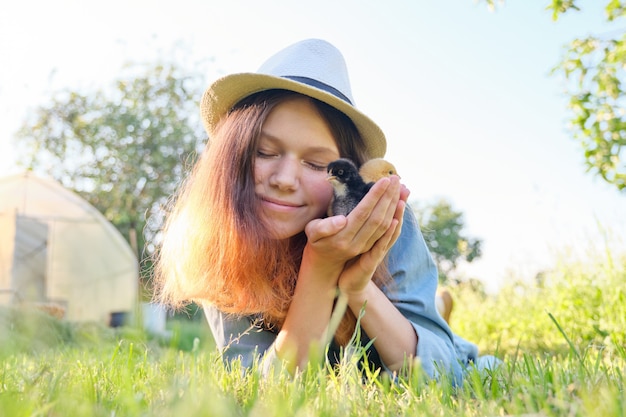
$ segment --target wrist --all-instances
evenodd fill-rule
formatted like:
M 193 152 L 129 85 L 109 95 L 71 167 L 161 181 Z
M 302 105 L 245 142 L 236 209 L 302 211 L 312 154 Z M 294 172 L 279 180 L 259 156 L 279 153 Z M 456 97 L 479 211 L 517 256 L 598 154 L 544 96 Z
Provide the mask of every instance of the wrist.
M 296 291 L 300 288 L 307 288 L 303 291 L 310 291 L 313 289 L 326 292 L 334 298 L 337 286 L 338 280 L 342 270 L 342 265 L 335 265 L 324 260 L 313 251 L 308 251 L 305 247 L 296 285 Z
M 372 281 L 368 281 L 368 282 L 362 289 L 356 290 L 346 291 L 340 288 L 340 291 L 346 295 L 348 299 L 348 304 L 353 310 L 356 309 L 355 313 L 357 313 L 366 302 L 374 296 L 374 291 L 378 289 Z
M 301 268 L 307 268 L 328 276 L 339 276 L 344 268 L 345 262 L 333 259 L 327 255 L 318 252 L 307 244 L 304 249 L 303 252 L 301 264 Z

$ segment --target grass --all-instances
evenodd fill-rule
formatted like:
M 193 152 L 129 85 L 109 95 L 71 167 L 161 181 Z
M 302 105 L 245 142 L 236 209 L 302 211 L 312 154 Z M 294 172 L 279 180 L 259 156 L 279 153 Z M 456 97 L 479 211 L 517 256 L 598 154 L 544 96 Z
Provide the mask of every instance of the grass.
M 395 381 L 385 375 L 360 373 L 356 365 L 362 352 L 355 350 L 346 356 L 337 373 L 313 366 L 293 378 L 280 372 L 264 377 L 255 369 L 245 372 L 235 363 L 227 369 L 215 351 L 206 324 L 201 320 L 176 320 L 169 323 L 174 336 L 168 340 L 152 337 L 132 327 L 112 329 L 91 324 L 78 325 L 61 322 L 38 312 L 7 309 L 0 310 L 0 416 L 368 416 L 491 416 L 514 415 L 551 416 L 626 416 L 625 375 L 626 370 L 626 257 L 616 261 L 607 256 L 596 264 L 565 263 L 546 276 L 541 286 L 515 283 L 503 289 L 497 296 L 487 297 L 462 288 L 455 288 L 457 302 L 451 326 L 463 337 L 478 342 L 483 352 L 495 354 L 504 359 L 505 365 L 491 372 L 469 371 L 465 383 L 456 388 L 446 381 L 437 382 L 426 380 L 417 372 Z

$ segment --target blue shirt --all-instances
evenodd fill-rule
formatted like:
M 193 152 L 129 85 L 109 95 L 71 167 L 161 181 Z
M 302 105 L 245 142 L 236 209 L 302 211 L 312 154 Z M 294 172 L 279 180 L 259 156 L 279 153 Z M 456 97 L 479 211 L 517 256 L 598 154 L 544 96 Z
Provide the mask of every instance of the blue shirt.
M 388 255 L 388 268 L 393 278 L 393 283 L 382 289 L 395 306 L 412 324 L 418 336 L 418 341 L 415 356 L 420 360 L 422 368 L 430 377 L 436 377 L 442 373 L 447 373 L 457 382 L 461 381 L 466 366 L 477 359 L 478 349 L 475 345 L 454 334 L 448 325 L 438 312 L 435 305 L 435 295 L 438 283 L 437 268 L 427 247 L 414 215 L 406 208 L 401 234 Z M 263 363 L 271 363 L 276 355 L 273 345 L 278 332 L 261 328 L 255 325 L 255 317 L 225 314 L 209 304 L 204 304 L 204 311 L 218 348 L 222 350 L 224 358 L 227 362 L 239 358 L 243 367 L 251 367 L 256 355 L 260 355 Z M 368 358 L 368 364 L 386 369 L 372 345 Z M 328 350 L 328 359 L 332 362 L 336 360 L 339 350 L 333 343 Z M 361 343 L 365 345 L 369 340 L 365 334 Z

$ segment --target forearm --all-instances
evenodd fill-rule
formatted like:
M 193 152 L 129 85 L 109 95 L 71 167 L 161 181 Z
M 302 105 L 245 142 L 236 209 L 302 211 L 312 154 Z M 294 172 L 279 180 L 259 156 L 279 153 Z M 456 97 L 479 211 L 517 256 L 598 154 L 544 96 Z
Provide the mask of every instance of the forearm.
M 374 340 L 374 345 L 382 360 L 390 370 L 395 371 L 400 369 L 406 362 L 414 357 L 417 348 L 418 338 L 413 326 L 400 312 L 387 297 L 373 282 L 369 282 L 362 292 L 349 295 L 348 302 L 349 307 L 357 317 L 362 307 L 366 303 L 365 313 L 361 320 L 361 325 L 369 337 Z
M 311 353 L 310 348 L 323 349 L 324 340 L 332 312 L 333 304 L 336 293 L 337 280 L 341 271 L 340 267 L 321 269 L 315 267 L 304 257 L 295 290 L 285 321 L 277 337 L 275 346 L 279 357 L 284 360 L 288 361 L 291 369 L 305 364 Z

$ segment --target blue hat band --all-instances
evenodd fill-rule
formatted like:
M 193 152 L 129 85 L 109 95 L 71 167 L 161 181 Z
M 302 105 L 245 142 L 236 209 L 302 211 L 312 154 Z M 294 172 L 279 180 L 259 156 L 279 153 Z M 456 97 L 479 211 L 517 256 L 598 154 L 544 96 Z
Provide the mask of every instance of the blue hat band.
M 354 106 L 350 99 L 343 94 L 338 90 L 328 85 L 317 80 L 306 77 L 296 76 L 281 76 L 284 78 L 304 84 L 308 85 L 315 88 L 325 91 L 346 102 L 351 105 Z

